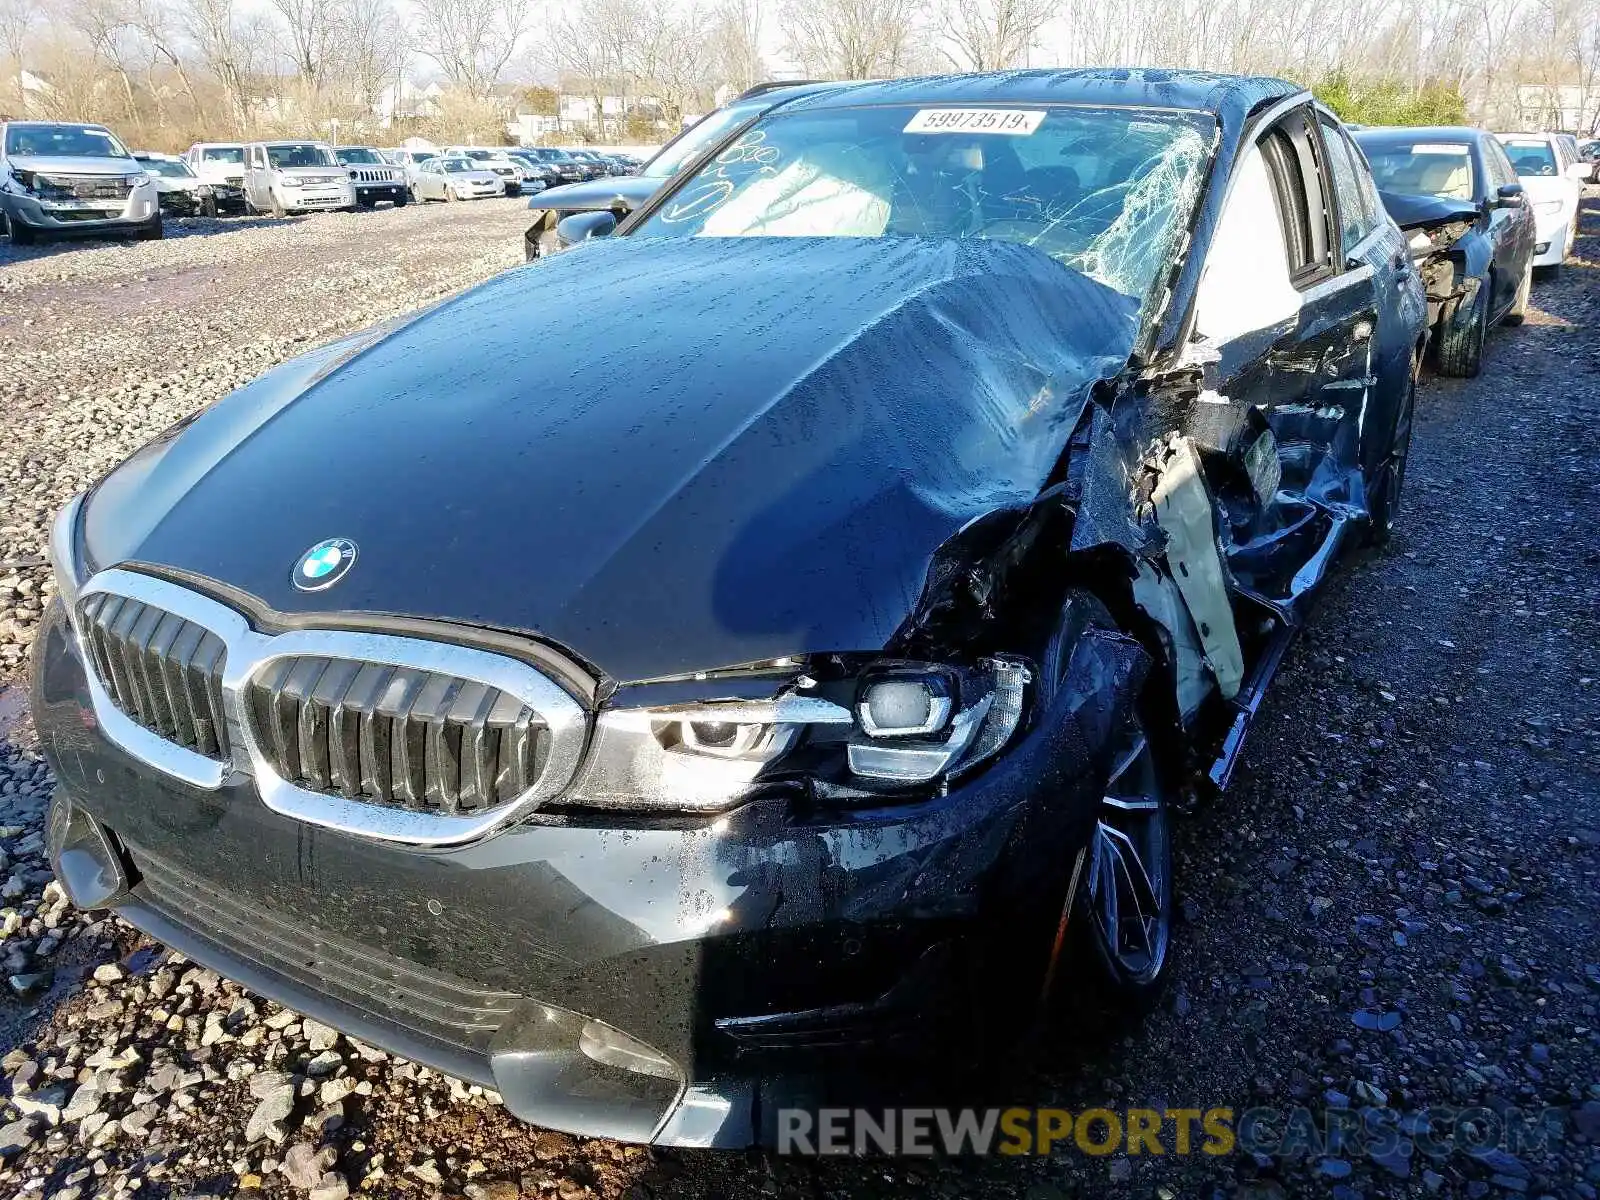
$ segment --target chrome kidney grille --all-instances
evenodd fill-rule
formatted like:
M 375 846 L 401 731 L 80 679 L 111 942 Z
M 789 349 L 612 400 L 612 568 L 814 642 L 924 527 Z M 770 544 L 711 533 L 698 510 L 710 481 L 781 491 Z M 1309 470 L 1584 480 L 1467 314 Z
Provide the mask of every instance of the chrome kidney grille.
M 587 737 L 587 710 L 553 678 L 519 658 L 450 641 L 339 629 L 297 629 L 273 635 L 255 631 L 239 611 L 188 588 L 128 570 L 112 569 L 96 574 L 84 586 L 73 627 L 89 663 L 89 691 L 101 729 L 114 743 L 151 766 L 201 789 L 220 789 L 231 771 L 249 774 L 265 806 L 295 819 L 377 839 L 420 845 L 449 845 L 478 837 L 560 795 L 577 772 Z
M 279 776 L 304 788 L 399 808 L 454 813 L 478 812 L 515 799 L 537 780 L 548 752 L 543 722 L 524 701 L 482 682 L 396 666 L 314 656 L 276 659 L 247 685 L 248 715 L 260 746 Z
M 226 760 L 230 753 L 222 696 L 222 681 L 226 652 L 221 639 L 198 624 L 139 600 L 101 592 L 89 595 L 80 603 L 79 614 L 86 649 L 101 684 L 118 711 L 150 732 L 208 758 Z

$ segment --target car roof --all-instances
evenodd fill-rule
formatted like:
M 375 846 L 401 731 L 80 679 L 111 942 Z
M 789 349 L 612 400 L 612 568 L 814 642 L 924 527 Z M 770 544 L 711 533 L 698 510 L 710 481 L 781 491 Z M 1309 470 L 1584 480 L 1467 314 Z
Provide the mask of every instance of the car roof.
M 780 91 L 760 97 L 800 111 L 879 104 L 1032 103 L 1100 104 L 1204 111 L 1227 117 L 1241 117 L 1266 100 L 1290 97 L 1305 91 L 1300 86 L 1276 78 L 1229 75 L 1200 71 L 1145 68 L 1084 68 L 1076 69 L 1041 69 L 918 77 L 822 87 L 799 99 Z
M 1483 130 L 1474 127 L 1456 126 L 1421 126 L 1415 127 L 1385 126 L 1379 127 L 1373 126 L 1354 131 L 1354 137 L 1362 144 L 1391 144 L 1432 141 L 1437 142 L 1459 142 L 1474 143 L 1489 135 Z
M 21 126 L 37 128 L 62 128 L 95 129 L 110 132 L 107 126 L 99 123 L 82 121 L 65 121 L 22 119 L 14 119 L 3 122 L 6 127 Z

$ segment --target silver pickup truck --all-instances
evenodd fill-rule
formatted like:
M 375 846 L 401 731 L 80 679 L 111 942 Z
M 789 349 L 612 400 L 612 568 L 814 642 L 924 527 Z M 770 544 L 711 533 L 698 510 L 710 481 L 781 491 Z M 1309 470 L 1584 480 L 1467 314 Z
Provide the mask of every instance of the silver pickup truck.
M 120 233 L 146 239 L 161 238 L 163 229 L 157 188 L 145 169 L 110 131 L 99 125 L 59 122 L 13 121 L 0 124 L 0 212 L 14 244 L 26 244 L 55 235 Z

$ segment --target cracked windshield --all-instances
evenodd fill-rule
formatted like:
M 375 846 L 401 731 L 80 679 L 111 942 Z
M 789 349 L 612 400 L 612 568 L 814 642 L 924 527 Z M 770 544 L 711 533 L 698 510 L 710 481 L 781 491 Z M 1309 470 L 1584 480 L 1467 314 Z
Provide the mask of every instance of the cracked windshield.
M 888 106 L 775 116 L 749 130 L 677 190 L 638 230 L 638 236 L 805 236 L 977 238 L 1026 244 L 1126 295 L 1143 297 L 1168 254 L 1196 193 L 1215 137 L 1215 120 L 1205 115 L 1041 105 L 1033 107 L 971 108 Z

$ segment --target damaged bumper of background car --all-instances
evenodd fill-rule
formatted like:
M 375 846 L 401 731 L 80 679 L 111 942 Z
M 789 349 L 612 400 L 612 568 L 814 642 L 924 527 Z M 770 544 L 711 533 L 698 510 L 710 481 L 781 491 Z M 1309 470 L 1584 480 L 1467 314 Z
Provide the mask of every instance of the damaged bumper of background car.
M 272 810 L 249 775 L 233 770 L 216 789 L 153 773 L 106 734 L 63 605 L 52 605 L 36 647 L 34 714 L 60 775 L 49 827 L 52 862 L 75 904 L 112 908 L 157 939 L 256 991 L 372 1044 L 498 1091 L 513 1114 L 542 1126 L 659 1144 L 737 1146 L 770 1139 L 777 1107 L 814 1100 L 842 1083 L 879 1094 L 910 1065 L 974 1043 L 974 1021 L 1026 1023 L 1032 1012 L 993 1012 L 993 998 L 1015 993 L 996 982 L 1036 965 L 1015 949 L 1049 933 L 1018 929 L 1014 913 L 1039 912 L 1052 926 L 1063 901 L 1055 847 L 1082 842 L 1094 820 L 1093 770 L 1068 774 L 1074 753 L 1104 744 L 1117 684 L 1146 663 L 1137 643 L 1108 632 L 1074 661 L 1073 676 L 1050 712 L 1030 721 L 1007 753 L 965 780 L 907 795 L 844 794 L 814 776 L 790 775 L 725 813 L 639 820 L 639 813 L 543 809 L 478 842 L 423 851 L 315 827 Z M 669 704 L 683 688 L 667 683 L 636 698 Z M 772 678 L 742 688 L 773 694 Z

